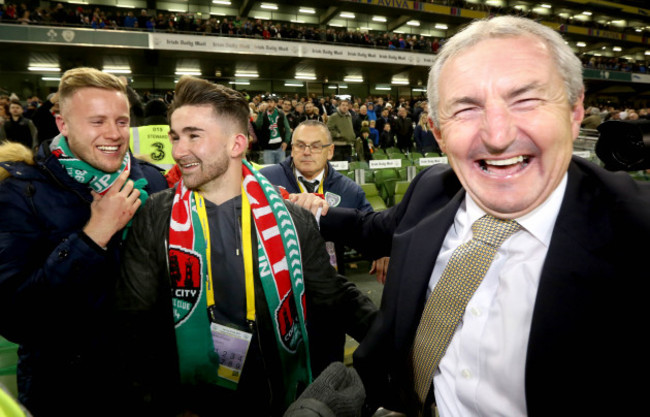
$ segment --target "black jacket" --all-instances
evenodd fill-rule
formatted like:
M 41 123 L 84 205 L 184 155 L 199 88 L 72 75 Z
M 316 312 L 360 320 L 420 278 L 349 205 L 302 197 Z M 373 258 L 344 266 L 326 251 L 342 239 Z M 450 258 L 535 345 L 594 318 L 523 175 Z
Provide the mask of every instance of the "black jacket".
M 633 336 L 646 325 L 644 311 L 648 292 L 647 237 L 650 233 L 650 183 L 633 181 L 627 173 L 612 173 L 574 156 L 568 170 L 567 186 L 541 273 L 527 347 L 525 373 L 527 416 L 632 415 L 644 407 L 644 387 L 633 380 L 640 366 L 648 361 L 645 346 Z M 423 171 L 412 182 L 401 203 L 385 211 L 373 213 L 355 213 L 347 209 L 333 209 L 321 219 L 321 229 L 327 239 L 333 235 L 350 241 L 353 246 L 376 257 L 392 254 L 379 316 L 364 341 L 354 354 L 354 366 L 362 377 L 369 403 L 396 411 L 406 411 L 413 388 L 410 354 L 415 334 L 425 305 L 428 283 L 442 244 L 466 193 L 450 167 L 439 163 Z
M 143 211 L 135 219 L 126 246 L 121 278 L 117 290 L 119 339 L 123 342 L 118 356 L 123 359 L 124 388 L 134 411 L 140 411 L 144 415 L 164 416 L 186 407 L 187 397 L 177 394 L 189 388 L 180 386 L 171 296 L 170 278 L 167 264 L 169 227 L 174 190 L 170 189 L 151 197 Z M 327 365 L 328 352 L 322 351 L 322 346 L 327 346 L 328 327 L 333 325 L 342 327 L 358 341 L 364 337 L 378 309 L 355 285 L 336 273 L 329 263 L 329 259 L 313 216 L 307 211 L 287 203 L 299 236 L 305 283 L 308 327 L 314 376 Z M 255 295 L 257 317 L 251 349 L 255 352 L 247 357 L 238 390 L 245 399 L 248 394 L 249 402 L 238 406 L 253 407 L 263 415 L 281 415 L 284 408 L 282 401 L 284 390 L 281 378 L 282 372 L 269 314 L 258 273 L 257 259 L 254 255 Z M 247 373 L 249 360 L 259 365 L 255 374 Z M 253 248 L 257 240 L 253 231 Z M 214 401 L 199 397 L 198 401 Z

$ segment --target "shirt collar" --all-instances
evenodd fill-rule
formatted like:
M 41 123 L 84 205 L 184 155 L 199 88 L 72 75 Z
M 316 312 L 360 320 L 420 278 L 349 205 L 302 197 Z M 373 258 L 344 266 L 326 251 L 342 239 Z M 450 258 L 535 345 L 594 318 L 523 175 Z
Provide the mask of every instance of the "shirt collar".
M 318 180 L 320 185 L 322 182 L 325 171 L 325 169 L 321 170 L 321 172 L 314 178 L 310 180 L 307 180 L 302 173 L 299 172 L 297 168 L 294 168 L 294 174 L 297 179 L 301 177 L 305 178 L 306 181 L 312 182 L 316 180 Z
M 566 173 L 560 183 L 547 199 L 531 212 L 515 220 L 534 237 L 547 247 L 549 246 L 555 222 L 566 190 L 568 175 Z M 464 205 L 465 204 L 467 224 L 471 225 L 478 219 L 486 214 L 477 204 L 467 192 Z

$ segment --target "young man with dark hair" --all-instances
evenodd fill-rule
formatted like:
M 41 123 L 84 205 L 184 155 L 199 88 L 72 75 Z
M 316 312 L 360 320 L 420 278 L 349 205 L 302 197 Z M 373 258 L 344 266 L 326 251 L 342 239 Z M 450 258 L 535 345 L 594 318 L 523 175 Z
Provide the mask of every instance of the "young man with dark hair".
M 284 201 L 272 185 L 244 159 L 248 143 L 249 104 L 239 93 L 226 87 L 191 77 L 184 77 L 178 82 L 169 113 L 172 153 L 183 178 L 173 189 L 155 195 L 134 221 L 126 246 L 121 279 L 118 286 L 118 315 L 125 331 L 120 358 L 124 358 L 125 398 L 145 415 L 173 415 L 184 412 L 199 415 L 281 415 L 301 391 L 326 365 L 331 352 L 323 351 L 328 326 L 335 323 L 358 340 L 363 338 L 376 312 L 372 302 L 332 268 L 313 216 L 308 212 Z

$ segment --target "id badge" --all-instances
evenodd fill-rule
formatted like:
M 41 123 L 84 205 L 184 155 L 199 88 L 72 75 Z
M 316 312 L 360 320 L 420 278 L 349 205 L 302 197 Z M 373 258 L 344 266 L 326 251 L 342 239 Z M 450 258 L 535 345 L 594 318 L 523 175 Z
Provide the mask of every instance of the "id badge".
M 232 383 L 224 385 L 230 385 L 234 384 L 233 389 L 236 388 L 236 384 L 238 384 L 252 337 L 252 333 L 243 331 L 212 322 L 210 326 L 214 347 L 219 356 L 220 365 L 218 369 L 218 377 Z

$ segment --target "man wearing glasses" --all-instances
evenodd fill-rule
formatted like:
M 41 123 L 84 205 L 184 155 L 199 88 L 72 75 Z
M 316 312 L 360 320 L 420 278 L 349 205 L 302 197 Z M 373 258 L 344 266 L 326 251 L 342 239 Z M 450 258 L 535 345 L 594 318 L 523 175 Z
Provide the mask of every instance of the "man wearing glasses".
M 335 146 L 332 141 L 332 137 L 326 125 L 316 120 L 308 120 L 298 124 L 293 133 L 292 140 L 291 156 L 279 163 L 261 169 L 260 173 L 266 177 L 273 185 L 283 187 L 290 193 L 317 193 L 323 195 L 330 206 L 352 208 L 365 212 L 371 212 L 372 208 L 365 196 L 363 189 L 349 178 L 336 171 L 329 162 L 333 156 Z M 328 344 L 328 348 L 322 351 L 336 352 L 328 361 L 343 361 L 345 338 L 345 333 L 340 326 L 333 325 L 330 329 L 322 329 L 320 334 L 309 335 L 318 340 L 318 344 Z M 344 274 L 344 246 L 335 247 L 331 242 L 327 242 L 327 249 L 330 254 L 330 259 L 340 274 Z
M 329 162 L 333 157 L 335 145 L 333 144 L 331 134 L 326 125 L 316 120 L 307 120 L 297 126 L 292 137 L 292 147 L 291 156 L 280 163 L 263 168 L 260 172 L 269 179 L 272 184 L 283 187 L 290 193 L 300 193 L 305 192 L 323 194 L 329 205 L 336 207 L 355 208 L 365 212 L 373 210 L 366 199 L 362 188 L 352 180 L 336 171 Z
M 293 134 L 291 156 L 280 163 L 263 168 L 260 172 L 274 185 L 285 188 L 287 192 L 294 194 L 301 193 L 315 193 L 323 195 L 329 206 L 358 209 L 363 212 L 369 212 L 373 210 L 365 195 L 363 189 L 349 178 L 336 171 L 329 162 L 333 158 L 335 148 L 330 131 L 325 124 L 315 120 L 307 120 L 297 126 Z M 338 247 L 336 251 L 336 266 L 339 273 L 344 274 L 343 247 Z

